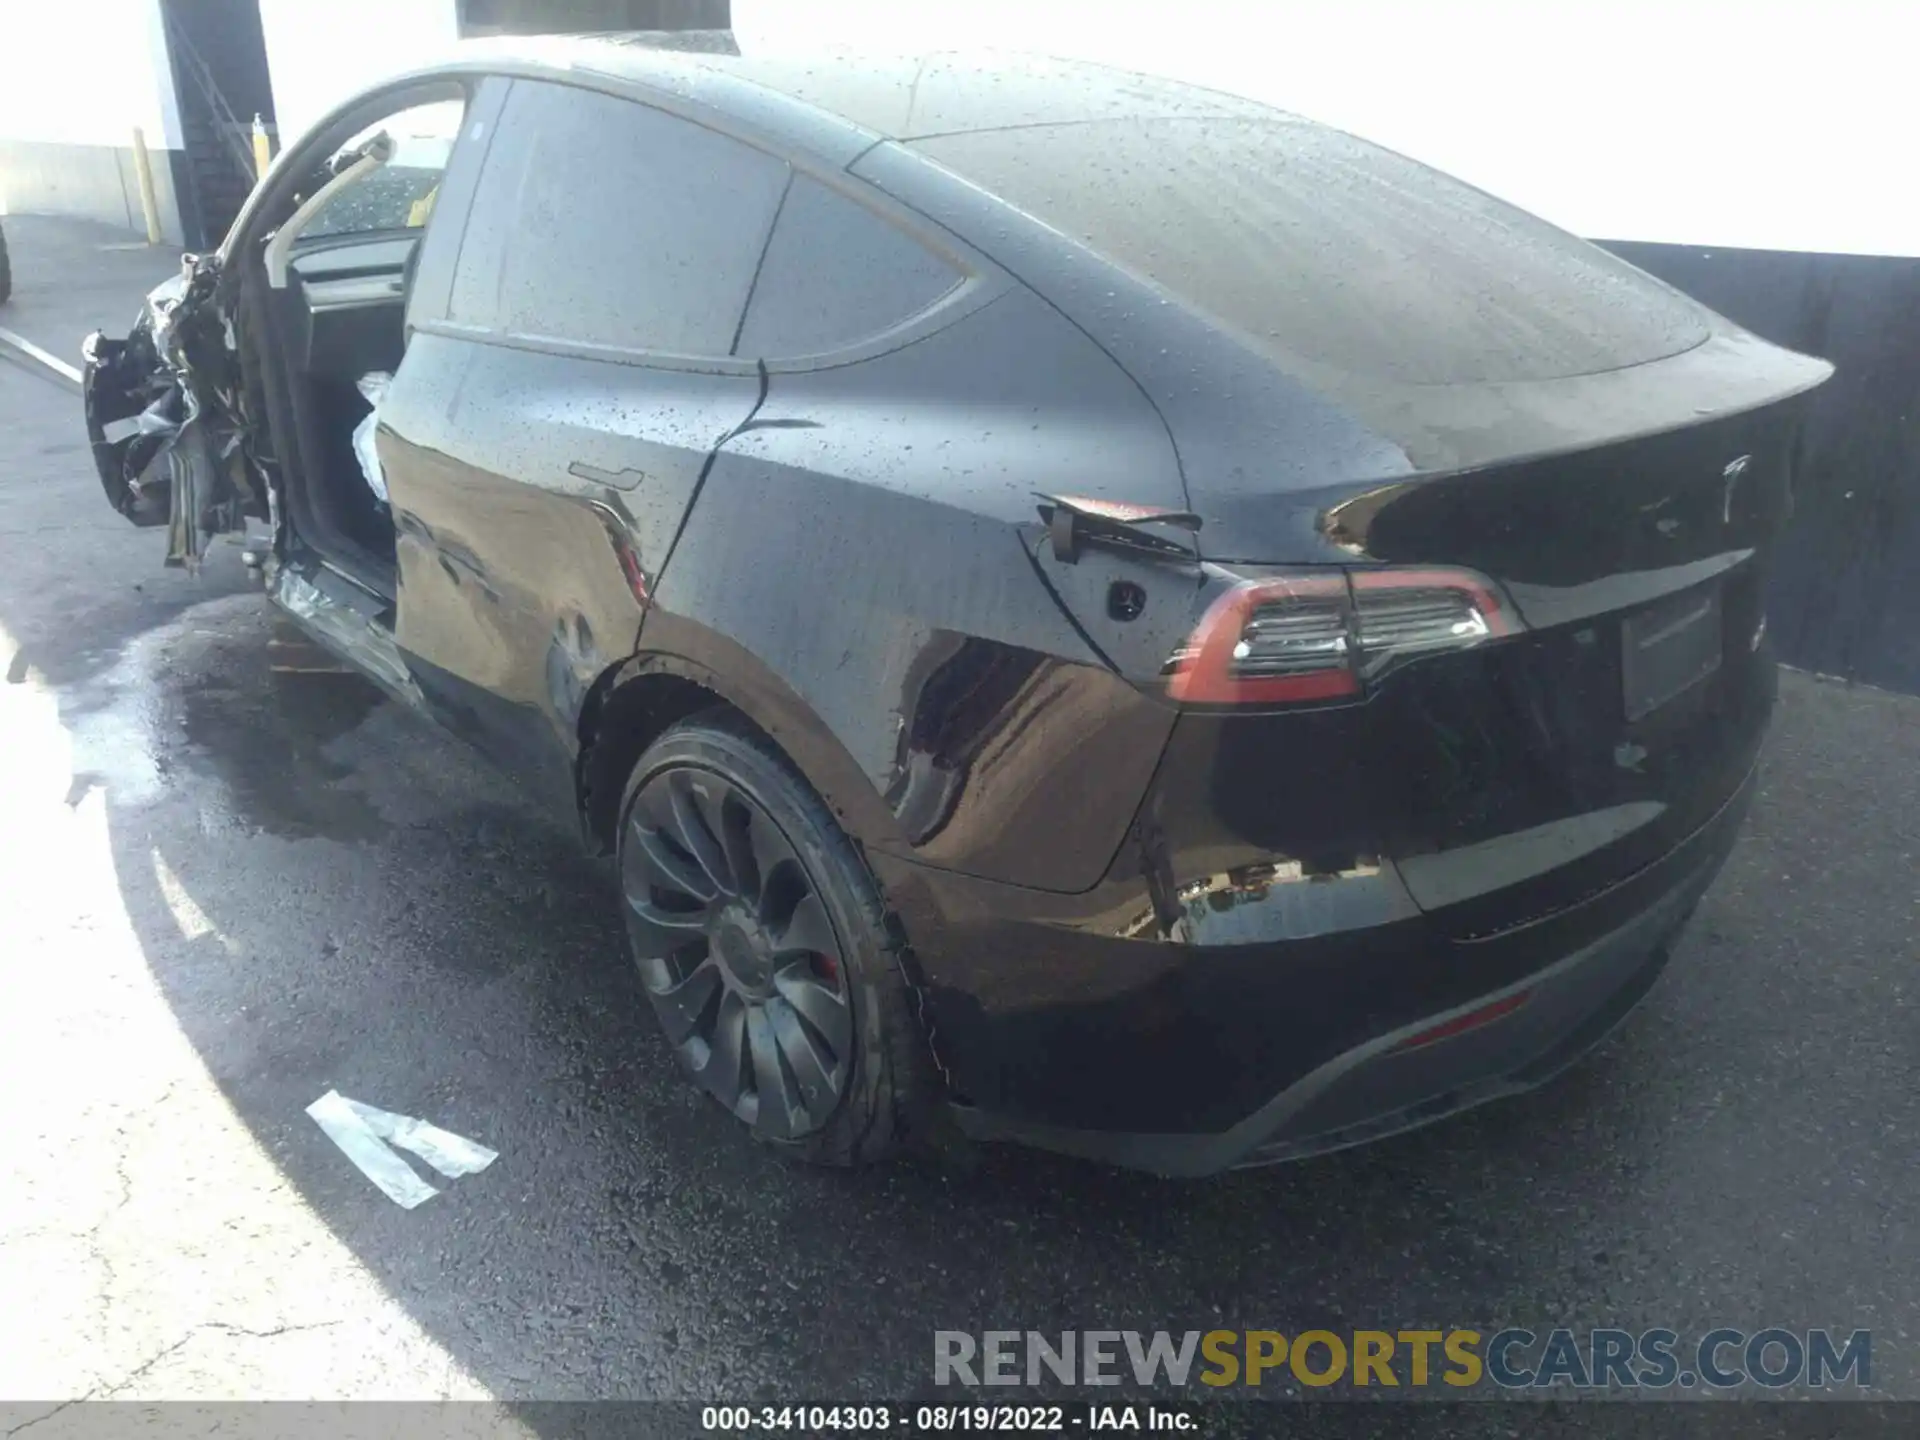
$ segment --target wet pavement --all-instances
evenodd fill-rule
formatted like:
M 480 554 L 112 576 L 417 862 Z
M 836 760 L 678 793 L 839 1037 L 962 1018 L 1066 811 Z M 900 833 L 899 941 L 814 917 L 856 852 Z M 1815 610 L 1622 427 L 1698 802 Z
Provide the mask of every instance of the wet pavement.
M 0 1094 L 0 1291 L 35 1303 L 0 1307 L 0 1398 L 116 1396 L 898 1397 L 928 1393 L 935 1329 L 1479 1328 L 1568 1325 L 1872 1328 L 1875 1389 L 1920 1398 L 1912 1345 L 1920 1266 L 1913 1162 L 1920 1038 L 1910 1016 L 1920 918 L 1920 702 L 1790 675 L 1750 829 L 1645 1007 L 1591 1062 L 1543 1092 L 1358 1152 L 1205 1182 L 1164 1182 L 1008 1149 L 846 1176 L 790 1168 L 750 1143 L 676 1072 L 623 959 L 609 874 L 577 851 L 565 817 L 545 814 L 483 763 L 347 676 L 276 673 L 267 660 L 275 625 L 229 545 L 195 578 L 161 568 L 162 533 L 134 531 L 103 505 L 70 389 L 0 363 L 0 875 Z M 327 1089 L 439 1124 L 500 1151 L 497 1162 L 412 1211 L 383 1198 L 303 1113 Z

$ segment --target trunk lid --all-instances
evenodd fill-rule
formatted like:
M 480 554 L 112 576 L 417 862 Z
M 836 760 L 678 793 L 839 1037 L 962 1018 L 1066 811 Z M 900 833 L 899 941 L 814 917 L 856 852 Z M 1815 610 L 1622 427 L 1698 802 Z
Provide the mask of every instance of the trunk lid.
M 1385 676 L 1357 713 L 1366 736 L 1368 807 L 1415 900 L 1458 939 L 1478 938 L 1576 905 L 1667 855 L 1708 822 L 1740 787 L 1756 760 L 1774 696 L 1774 665 L 1764 631 L 1764 594 L 1770 554 L 1792 510 L 1791 475 L 1800 404 L 1791 402 L 1582 452 L 1386 486 L 1324 511 L 1323 533 L 1361 564 L 1464 567 L 1494 581 L 1526 625 L 1522 633 L 1465 652 L 1429 656 Z

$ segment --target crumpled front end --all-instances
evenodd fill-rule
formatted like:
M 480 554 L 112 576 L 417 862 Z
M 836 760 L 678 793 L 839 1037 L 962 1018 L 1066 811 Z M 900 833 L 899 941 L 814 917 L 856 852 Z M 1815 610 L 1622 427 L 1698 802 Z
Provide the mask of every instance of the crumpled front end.
M 96 331 L 83 344 L 83 405 L 97 470 L 110 505 L 135 525 L 169 527 L 168 565 L 196 568 L 211 535 L 243 528 L 249 501 L 265 491 L 254 482 L 245 425 L 231 385 L 237 375 L 229 329 L 215 302 L 213 266 L 189 257 L 180 275 L 155 288 L 127 338 L 115 341 Z
M 155 526 L 167 522 L 171 479 L 165 457 L 184 420 L 185 397 L 182 382 L 157 356 L 148 311 L 125 340 L 112 340 L 95 331 L 83 344 L 83 392 L 86 422 L 96 464 L 109 504 L 136 525 Z

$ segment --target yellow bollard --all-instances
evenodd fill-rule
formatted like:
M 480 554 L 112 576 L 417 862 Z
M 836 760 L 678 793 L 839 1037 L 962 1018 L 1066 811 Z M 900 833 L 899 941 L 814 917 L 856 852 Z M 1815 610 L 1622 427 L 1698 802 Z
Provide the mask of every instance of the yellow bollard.
M 252 146 L 256 170 L 256 178 L 264 177 L 271 162 L 271 150 L 269 137 L 260 115 L 257 112 L 253 119 L 252 130 Z
M 158 246 L 162 238 L 150 160 L 141 127 L 134 127 L 132 134 L 134 159 L 147 234 L 147 243 Z

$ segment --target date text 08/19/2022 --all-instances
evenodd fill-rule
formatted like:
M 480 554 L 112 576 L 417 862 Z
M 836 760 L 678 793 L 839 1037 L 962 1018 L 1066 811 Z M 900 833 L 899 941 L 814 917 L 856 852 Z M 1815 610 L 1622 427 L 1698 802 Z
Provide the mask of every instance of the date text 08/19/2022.
M 1198 1417 L 1183 1407 L 1140 1403 L 1099 1404 L 1082 1402 L 1067 1404 L 1000 1405 L 934 1404 L 706 1406 L 701 1413 L 702 1430 L 714 1433 L 789 1432 L 799 1434 L 900 1431 L 904 1433 L 1126 1431 L 1193 1434 L 1199 1427 Z

